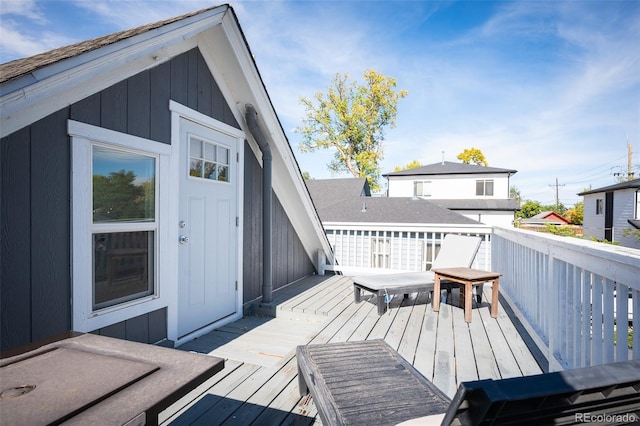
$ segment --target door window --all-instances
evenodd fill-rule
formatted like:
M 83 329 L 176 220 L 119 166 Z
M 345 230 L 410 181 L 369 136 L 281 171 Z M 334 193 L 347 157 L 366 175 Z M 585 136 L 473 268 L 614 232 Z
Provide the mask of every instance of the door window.
M 224 182 L 229 182 L 229 164 L 230 148 L 190 135 L 189 136 L 189 174 L 191 177 Z

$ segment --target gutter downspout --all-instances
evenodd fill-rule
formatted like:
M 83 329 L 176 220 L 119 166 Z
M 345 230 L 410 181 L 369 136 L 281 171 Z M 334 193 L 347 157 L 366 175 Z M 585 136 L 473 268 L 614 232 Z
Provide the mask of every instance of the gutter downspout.
M 273 286 L 272 281 L 272 155 L 270 147 L 258 125 L 257 120 L 257 112 L 252 104 L 246 104 L 246 120 L 249 130 L 257 143 L 262 153 L 263 177 L 262 196 L 263 200 L 263 266 L 262 303 L 271 303 L 272 299 Z

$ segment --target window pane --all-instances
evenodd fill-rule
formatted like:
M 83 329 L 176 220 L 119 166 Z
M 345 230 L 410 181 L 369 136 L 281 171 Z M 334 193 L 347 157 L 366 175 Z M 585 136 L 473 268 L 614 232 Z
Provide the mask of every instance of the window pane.
M 199 158 L 203 158 L 202 149 L 202 142 L 198 140 L 194 139 L 190 139 L 190 156 L 193 157 Z
M 479 196 L 484 195 L 484 181 L 480 180 L 479 180 L 477 181 L 476 182 L 476 195 Z
M 155 158 L 138 154 L 101 147 L 93 146 L 93 223 L 100 222 L 127 221 L 153 221 L 155 217 Z
M 218 176 L 217 178 L 218 180 L 227 182 L 229 181 L 228 176 L 228 166 L 223 166 L 219 165 L 217 169 Z
M 190 176 L 197 177 L 202 177 L 202 170 L 203 162 L 202 160 L 190 159 L 190 168 L 189 172 Z
M 493 180 L 487 180 L 485 184 L 485 194 L 483 195 L 489 196 L 493 196 L 493 190 L 494 184 Z
M 205 162 L 204 167 L 205 167 L 204 176 L 205 178 L 210 179 L 217 179 L 217 176 L 216 167 L 215 163 L 207 162 Z
M 229 164 L 229 150 L 225 148 L 222 147 L 218 147 L 218 163 L 225 164 Z
M 216 161 L 216 146 L 209 143 L 205 143 L 205 160 L 214 161 Z
M 139 231 L 137 232 L 100 233 L 93 234 L 93 279 L 94 283 L 93 302 L 93 310 L 99 309 L 154 294 L 154 231 Z

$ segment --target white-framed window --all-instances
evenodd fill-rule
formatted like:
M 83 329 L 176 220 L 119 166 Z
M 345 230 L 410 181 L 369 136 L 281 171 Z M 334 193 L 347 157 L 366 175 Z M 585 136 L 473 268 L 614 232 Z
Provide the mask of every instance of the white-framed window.
M 476 196 L 494 196 L 494 179 L 482 179 L 480 180 L 476 180 Z
M 202 138 L 194 135 L 189 135 L 189 177 L 207 180 L 225 182 L 229 183 L 230 153 L 230 148 Z
M 596 215 L 600 215 L 604 213 L 604 199 L 598 198 L 600 199 L 596 199 Z
M 390 238 L 380 237 L 371 237 L 371 244 L 372 266 L 374 268 L 390 268 L 391 254 L 391 242 Z
M 636 201 L 636 206 L 635 219 L 640 219 L 640 191 L 638 191 L 635 193 Z
M 431 181 L 415 181 L 413 182 L 414 186 L 414 192 L 413 190 L 414 197 L 430 197 L 431 195 Z
M 154 295 L 157 289 L 156 282 L 158 214 L 157 200 L 157 167 L 158 155 L 144 153 L 97 143 L 91 143 L 92 167 L 92 179 L 91 183 L 92 201 L 91 235 L 92 243 L 92 312 L 143 297 Z
M 68 125 L 72 141 L 73 289 L 73 328 L 79 331 L 91 331 L 159 308 L 163 262 L 161 246 L 166 239 L 162 228 L 163 214 L 160 200 L 168 201 L 168 180 L 165 176 L 169 169 L 170 146 L 157 142 L 69 120 Z

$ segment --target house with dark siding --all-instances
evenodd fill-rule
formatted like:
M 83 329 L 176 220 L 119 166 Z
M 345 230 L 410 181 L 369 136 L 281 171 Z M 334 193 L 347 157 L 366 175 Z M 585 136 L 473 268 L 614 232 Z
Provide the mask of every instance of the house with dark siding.
M 331 249 L 286 138 L 233 9 L 226 4 L 76 44 L 0 65 L 1 288 L 1 350 L 8 350 L 68 331 L 89 332 L 141 342 L 177 345 L 241 317 L 245 306 L 256 299 L 268 304 L 273 290 L 317 271 L 317 252 L 331 256 Z

